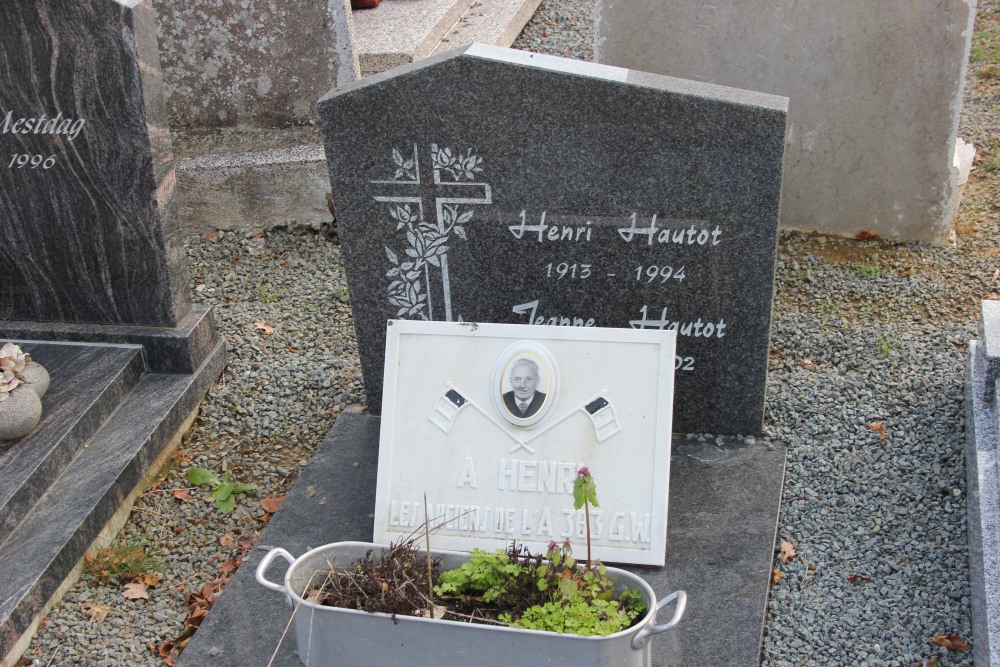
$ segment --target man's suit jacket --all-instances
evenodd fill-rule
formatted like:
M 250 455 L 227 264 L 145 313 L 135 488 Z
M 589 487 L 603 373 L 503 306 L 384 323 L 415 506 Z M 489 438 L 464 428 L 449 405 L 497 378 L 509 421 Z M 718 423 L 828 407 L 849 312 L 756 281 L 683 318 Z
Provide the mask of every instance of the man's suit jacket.
M 546 394 L 536 390 L 524 414 L 523 415 L 517 405 L 517 400 L 513 390 L 503 394 L 503 400 L 506 407 L 509 412 L 516 417 L 523 418 L 528 418 L 536 414 L 545 400 Z

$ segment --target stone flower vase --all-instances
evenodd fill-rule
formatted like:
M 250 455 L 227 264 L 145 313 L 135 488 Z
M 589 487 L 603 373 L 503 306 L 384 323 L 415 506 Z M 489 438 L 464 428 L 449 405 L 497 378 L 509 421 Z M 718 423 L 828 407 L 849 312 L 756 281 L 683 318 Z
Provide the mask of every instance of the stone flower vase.
M 39 396 L 28 384 L 21 384 L 7 395 L 6 399 L 0 402 L 0 441 L 15 440 L 27 435 L 40 421 L 42 413 L 42 404 Z
M 39 363 L 30 361 L 30 356 L 25 354 L 15 345 L 9 343 L 0 348 L 0 365 L 3 371 L 0 384 L 0 441 L 7 441 L 19 439 L 31 432 L 41 419 L 42 411 L 41 399 L 47 391 L 50 381 L 48 372 Z

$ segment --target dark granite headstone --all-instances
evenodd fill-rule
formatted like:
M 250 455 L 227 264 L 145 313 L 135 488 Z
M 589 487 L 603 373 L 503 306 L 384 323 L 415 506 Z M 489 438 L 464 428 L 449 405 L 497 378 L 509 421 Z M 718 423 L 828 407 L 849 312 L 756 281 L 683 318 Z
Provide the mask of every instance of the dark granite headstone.
M 12 0 L 0 4 L 0 263 L 4 268 L 3 288 L 0 292 L 0 319 L 176 327 L 191 307 L 186 296 L 187 275 L 177 230 L 173 162 L 163 100 L 153 14 L 149 3 L 141 0 L 70 2 L 62 0 Z
M 386 321 L 391 318 L 643 328 L 678 329 L 674 426 L 677 432 L 758 433 L 762 424 L 787 99 L 497 47 L 474 45 L 336 89 L 318 103 L 370 410 L 380 410 Z
M 146 471 L 178 435 L 225 364 L 225 351 L 209 307 L 192 307 L 187 296 L 188 276 L 178 232 L 170 137 L 165 118 L 151 0 L 7 0 L 0 4 L 0 340 L 18 339 L 48 367 L 53 381 L 43 400 L 43 419 L 30 434 L 0 446 L 0 663 L 13 664 L 25 633 L 31 633 L 44 609 L 61 595 L 61 586 L 87 548 L 128 499 Z

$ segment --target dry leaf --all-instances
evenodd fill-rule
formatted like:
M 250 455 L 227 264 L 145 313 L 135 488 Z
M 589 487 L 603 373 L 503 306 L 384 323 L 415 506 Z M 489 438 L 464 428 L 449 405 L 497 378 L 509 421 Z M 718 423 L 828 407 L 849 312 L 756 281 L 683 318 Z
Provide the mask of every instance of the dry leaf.
M 813 366 L 814 362 L 810 359 L 803 359 L 800 363 L 800 365 L 805 367 L 808 366 Z
M 142 576 L 142 582 L 151 587 L 155 587 L 162 579 L 161 575 L 154 573 L 144 573 Z
M 966 652 L 970 649 L 963 638 L 957 635 L 939 635 L 929 639 L 929 642 L 946 648 L 950 650 L 962 652 Z
M 773 569 L 772 572 L 771 584 L 774 585 L 778 583 L 785 575 L 784 573 L 777 569 Z
M 232 533 L 228 533 L 220 538 L 219 541 L 220 546 L 225 547 L 227 546 L 235 540 L 236 536 Z
M 878 238 L 878 234 L 871 230 L 862 230 L 857 232 L 855 236 L 859 241 L 865 241 L 874 239 Z
M 779 560 L 783 563 L 787 563 L 797 556 L 797 551 L 793 545 L 785 540 L 781 540 L 780 544 L 780 548 L 778 556 Z
M 125 585 L 122 595 L 127 599 L 149 599 L 148 587 L 145 583 L 134 581 Z
M 195 499 L 190 495 L 190 489 L 176 489 L 172 491 L 174 498 L 182 502 L 191 502 Z
M 103 622 L 106 618 L 111 609 L 108 607 L 94 603 L 86 603 L 82 605 L 82 614 L 84 617 L 92 622 Z
M 264 335 L 269 335 L 273 334 L 274 330 L 274 324 L 270 321 L 259 321 L 254 323 L 254 328 L 259 329 L 263 331 Z
M 440 605 L 433 605 L 431 612 L 427 609 L 423 609 L 416 615 L 420 617 L 427 618 L 429 614 L 435 619 L 443 619 L 447 613 L 448 609 L 446 606 Z
M 848 583 L 855 584 L 860 583 L 858 582 L 875 583 L 874 579 L 864 576 L 856 574 L 852 574 L 847 579 Z
M 260 501 L 260 505 L 265 512 L 273 514 L 279 509 L 284 500 L 285 496 L 268 496 Z
M 882 422 L 875 422 L 869 425 L 869 430 L 880 432 L 881 440 L 883 447 L 886 443 L 886 430 Z

